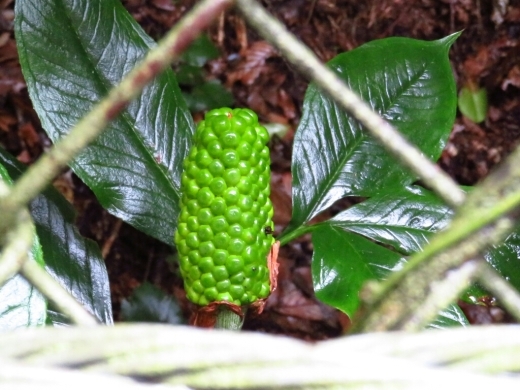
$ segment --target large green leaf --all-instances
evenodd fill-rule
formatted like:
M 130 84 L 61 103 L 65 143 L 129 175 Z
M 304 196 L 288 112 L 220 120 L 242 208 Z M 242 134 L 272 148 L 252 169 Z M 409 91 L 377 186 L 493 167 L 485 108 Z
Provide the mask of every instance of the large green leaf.
M 515 229 L 506 239 L 503 244 L 495 246 L 485 255 L 487 262 L 491 265 L 510 283 L 518 290 L 520 291 L 520 225 L 515 228 Z
M 426 156 L 435 161 L 439 157 L 452 127 L 456 110 L 456 89 L 448 57 L 448 49 L 459 34 L 454 34 L 441 40 L 429 42 L 403 38 L 391 38 L 373 41 L 349 52 L 338 55 L 327 64 L 344 80 L 347 85 L 370 105 L 372 109 L 388 121 L 423 151 Z M 353 195 L 368 197 L 394 190 L 410 184 L 415 180 L 414 176 L 395 161 L 355 120 L 350 117 L 329 98 L 311 84 L 306 93 L 303 110 L 303 115 L 294 140 L 292 168 L 293 176 L 293 214 L 291 223 L 285 234 L 291 232 L 342 197 Z
M 342 212 L 323 224 L 328 224 L 363 235 L 381 243 L 390 245 L 402 253 L 408 255 L 421 250 L 428 241 L 430 235 L 446 227 L 453 214 L 451 209 L 442 202 L 435 194 L 421 187 L 413 186 L 371 198 Z
M 348 316 L 352 316 L 359 305 L 359 292 L 363 284 L 369 280 L 382 280 L 391 272 L 395 272 L 401 268 L 405 261 L 401 256 L 358 235 L 332 226 L 324 225 L 318 227 L 313 231 L 312 238 L 314 249 L 312 261 L 312 273 L 314 289 L 318 299 L 345 312 Z
M 74 225 L 75 213 L 72 207 L 56 190 L 49 188 L 32 201 L 29 208 L 34 221 L 43 251 L 47 270 L 52 275 L 88 310 L 92 313 L 102 322 L 108 324 L 113 323 L 109 283 L 107 271 L 99 249 L 96 243 L 81 236 Z M 14 179 L 21 175 L 23 169 L 19 163 L 3 149 L 0 147 L 0 161 L 6 168 L 10 175 Z M 62 323 L 61 319 L 51 310 L 49 314 L 54 323 Z
M 380 281 L 386 279 L 390 273 L 400 270 L 406 260 L 399 255 L 356 234 L 345 231 L 337 227 L 324 224 L 315 227 L 312 237 L 314 252 L 312 262 L 312 271 L 313 283 L 317 298 L 326 303 L 341 310 L 350 316 L 354 314 L 360 303 L 359 292 L 364 283 L 370 280 Z M 460 325 L 467 325 L 468 321 L 458 306 L 453 304 L 439 313 L 438 318 L 429 326 L 433 328 L 443 328 Z
M 16 2 L 15 30 L 20 61 L 32 101 L 45 129 L 54 142 L 61 137 L 143 58 L 145 54 L 154 44 L 117 0 L 92 1 L 88 0 L 54 0 L 40 1 L 20 0 Z M 107 131 L 70 164 L 74 171 L 94 192 L 103 206 L 111 212 L 142 231 L 170 244 L 178 215 L 179 187 L 182 162 L 190 146 L 193 128 L 192 119 L 183 99 L 172 71 L 167 71 L 157 78 L 109 127 Z
M 29 283 L 18 273 L 0 286 L 0 331 L 12 330 L 18 328 L 32 326 L 44 326 L 46 321 L 47 303 L 44 297 Z M 35 231 L 32 248 L 29 254 L 29 261 L 35 261 L 42 267 L 45 265 L 42 251 L 38 237 Z M 0 159 L 0 180 L 11 186 L 12 180 Z

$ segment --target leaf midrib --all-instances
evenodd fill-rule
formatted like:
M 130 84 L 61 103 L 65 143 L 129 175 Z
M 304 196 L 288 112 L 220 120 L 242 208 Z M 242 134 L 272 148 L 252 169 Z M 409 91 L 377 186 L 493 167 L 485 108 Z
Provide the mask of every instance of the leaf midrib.
M 319 212 L 315 212 L 334 184 L 341 173 L 343 168 L 350 157 L 354 152 L 359 144 L 371 136 L 369 135 L 361 124 L 362 129 L 361 132 L 362 134 L 358 141 L 354 142 L 349 152 L 345 154 L 344 158 L 339 159 L 338 167 L 328 180 L 325 181 L 324 190 L 302 220 L 302 224 L 306 223 Z M 424 66 L 419 70 L 421 71 L 415 73 L 412 78 L 407 79 L 408 81 L 406 88 L 401 83 L 400 88 L 396 88 L 396 93 L 392 99 L 388 99 L 390 103 L 387 107 L 383 106 L 381 110 L 377 110 L 378 115 L 382 117 L 392 108 L 396 105 L 399 97 L 403 95 L 406 90 L 410 89 L 412 85 L 424 75 L 425 70 Z M 337 105 L 331 98 L 323 97 L 333 104 L 330 105 L 336 108 L 335 112 L 343 113 L 347 119 L 347 123 L 358 121 L 342 109 L 337 107 Z M 316 87 L 316 95 L 320 94 L 320 92 Z M 346 83 L 346 79 L 342 81 Z
M 165 173 L 169 171 L 167 166 L 157 163 L 154 158 L 154 153 L 147 147 L 148 143 L 144 142 L 145 138 L 132 124 L 132 117 L 126 108 L 121 112 L 120 116 L 125 124 L 130 130 L 135 137 L 139 145 L 145 152 L 148 160 L 152 164 L 145 164 L 149 169 L 158 170 L 160 174 L 166 181 L 174 192 L 178 200 L 181 197 L 180 190 L 175 184 L 170 176 Z M 95 65 L 95 62 L 89 53 L 72 21 L 70 10 L 66 3 L 62 0 L 57 0 L 61 3 L 63 12 L 66 16 L 68 27 L 72 32 L 87 60 L 88 65 L 94 72 L 94 76 L 102 87 L 104 88 L 104 93 L 97 93 L 101 96 L 106 96 L 112 87 L 109 82 L 98 69 Z M 113 15 L 114 21 L 117 17 L 118 13 L 116 11 Z M 146 41 L 144 45 L 148 46 Z
M 303 220 L 302 224 L 306 223 L 320 211 L 316 212 L 316 210 L 320 204 L 322 204 L 324 198 L 334 184 L 335 183 L 342 170 L 343 169 L 336 169 L 334 173 L 325 182 L 325 190 L 321 192 L 321 194 L 310 210 L 306 214 Z M 345 163 L 355 150 L 356 147 L 364 140 L 364 136 L 359 138 L 359 141 L 354 142 L 354 146 L 350 150 L 344 157 L 339 159 L 337 166 L 344 167 Z M 327 97 L 326 99 L 333 105 L 331 106 L 336 106 L 334 101 Z M 315 92 L 319 93 L 318 88 Z M 339 110 L 334 110 L 337 112 Z M 337 118 L 337 115 L 334 116 Z M 340 110 L 342 112 L 344 110 Z M 312 217 L 309 216 L 312 215 Z

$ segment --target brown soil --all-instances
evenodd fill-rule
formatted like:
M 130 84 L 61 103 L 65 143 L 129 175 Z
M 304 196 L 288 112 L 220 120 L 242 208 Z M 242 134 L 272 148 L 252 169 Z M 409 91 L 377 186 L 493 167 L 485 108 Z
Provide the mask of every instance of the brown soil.
M 459 115 L 448 144 L 439 162 L 440 166 L 461 184 L 470 185 L 479 181 L 517 145 L 520 139 L 520 1 L 462 0 L 384 0 L 363 2 L 347 0 L 264 0 L 263 4 L 324 61 L 373 39 L 395 36 L 403 36 L 429 40 L 438 39 L 456 31 L 465 30 L 449 53 L 459 88 L 471 84 L 487 88 L 489 100 L 489 113 L 484 123 L 475 124 Z M 208 31 L 223 55 L 207 65 L 208 77 L 218 79 L 233 92 L 237 106 L 249 107 L 258 113 L 262 121 L 286 124 L 290 128 L 284 139 L 278 139 L 272 143 L 273 195 L 277 233 L 287 224 L 291 215 L 291 178 L 290 174 L 291 144 L 301 113 L 302 102 L 307 83 L 277 53 L 272 47 L 247 28 L 242 18 L 231 10 Z M 183 295 L 181 282 L 165 261 L 172 252 L 169 247 L 146 236 L 106 213 L 89 191 L 74 175 L 64 174 L 55 183 L 78 210 L 78 226 L 85 236 L 95 239 L 102 249 L 109 270 L 116 321 L 122 298 L 129 296 L 134 289 L 146 280 L 176 296 L 187 314 L 190 309 Z M 307 236 L 281 250 L 279 288 L 269 300 L 264 315 L 246 320 L 246 328 L 286 334 L 309 339 L 321 339 L 339 335 L 348 325 L 348 319 L 339 312 L 320 303 L 313 296 L 310 269 L 312 246 Z M 50 144 L 31 105 L 19 66 L 13 30 L 13 0 L 0 0 L 0 143 L 25 164 L 31 164 Z M 149 34 L 157 40 L 193 5 L 194 0 L 124 0 L 125 6 Z M 466 305 L 465 310 L 474 322 L 485 323 L 500 320 L 504 314 L 487 308 Z M 508 4 L 503 12 L 498 8 L 500 3 Z

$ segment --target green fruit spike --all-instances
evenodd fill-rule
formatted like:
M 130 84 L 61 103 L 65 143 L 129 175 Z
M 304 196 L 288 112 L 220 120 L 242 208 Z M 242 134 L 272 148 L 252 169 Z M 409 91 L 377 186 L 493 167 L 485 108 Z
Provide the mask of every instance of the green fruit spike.
M 241 306 L 250 304 L 269 295 L 270 291 L 267 256 L 274 241 L 272 234 L 273 224 L 273 208 L 270 199 L 270 157 L 267 145 L 269 137 L 265 128 L 259 125 L 257 115 L 249 109 L 220 108 L 209 111 L 196 130 L 193 147 L 184 162 L 181 183 L 181 211 L 177 230 L 174 239 L 179 253 L 180 267 L 188 299 L 196 304 L 204 306 L 214 302 L 227 302 Z

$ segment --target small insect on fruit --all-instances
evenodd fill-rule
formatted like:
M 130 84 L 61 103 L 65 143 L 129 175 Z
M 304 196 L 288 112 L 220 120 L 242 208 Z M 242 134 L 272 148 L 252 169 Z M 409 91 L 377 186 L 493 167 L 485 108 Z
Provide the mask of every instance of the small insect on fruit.
M 270 226 L 266 226 L 265 228 L 264 226 L 264 233 L 267 235 L 271 235 L 275 232 L 273 230 Z
M 273 209 L 270 199 L 270 156 L 267 144 L 269 137 L 267 130 L 259 124 L 255 113 L 247 109 L 222 108 L 209 111 L 199 124 L 195 133 L 193 145 L 184 162 L 181 180 L 181 211 L 174 239 L 179 255 L 180 268 L 188 299 L 198 305 L 203 306 L 221 302 L 239 306 L 249 305 L 270 295 L 270 271 L 267 260 L 274 242 L 272 217 Z

